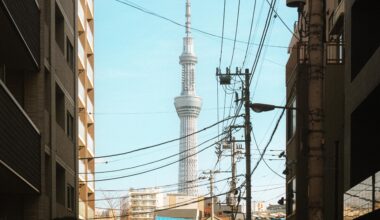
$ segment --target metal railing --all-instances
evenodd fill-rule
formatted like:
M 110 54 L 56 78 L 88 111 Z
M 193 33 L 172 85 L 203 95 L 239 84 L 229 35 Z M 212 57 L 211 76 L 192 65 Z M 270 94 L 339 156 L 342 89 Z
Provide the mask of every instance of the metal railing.
M 81 26 L 77 27 L 80 28 L 82 30 L 84 30 L 85 26 L 85 20 L 86 22 L 85 14 L 82 3 L 80 2 L 82 1 L 78 1 L 78 15 Z
M 87 68 L 86 68 L 88 80 L 89 80 L 91 88 L 93 88 L 94 84 L 94 73 L 91 63 L 87 61 Z
M 344 219 L 347 220 L 355 219 L 366 214 L 380 209 L 380 171 L 375 174 L 369 177 L 346 192 L 344 194 L 344 209 L 343 211 Z
M 86 138 L 85 133 L 86 135 L 86 130 L 83 122 L 81 122 L 83 121 L 79 119 L 78 122 L 78 134 L 79 138 L 82 143 L 85 143 Z
M 86 33 L 88 44 L 90 51 L 87 52 L 92 53 L 93 51 L 93 47 L 94 39 L 93 35 L 92 30 L 88 22 L 86 22 Z
M 95 149 L 94 148 L 94 142 L 92 137 L 87 132 L 87 148 L 91 155 L 94 156 Z
M 79 100 L 80 100 L 83 107 L 87 106 L 86 105 L 86 95 L 84 86 L 80 79 L 78 79 L 78 92 Z
M 327 64 L 344 64 L 345 53 L 344 44 L 345 43 L 339 42 L 328 42 L 326 45 L 326 60 Z
M 77 66 L 79 66 L 79 69 L 84 69 L 85 65 L 85 61 L 86 57 L 83 45 L 79 38 L 78 39 L 78 57 L 80 62 L 78 63 L 81 64 Z
M 79 162 L 79 176 L 81 180 L 81 181 L 85 181 L 85 174 L 86 172 L 85 165 L 84 161 L 80 159 Z
M 94 111 L 94 107 L 92 102 L 90 98 L 89 97 L 88 95 L 87 98 L 87 107 L 88 119 L 89 119 L 91 120 L 87 122 L 89 123 L 93 123 L 94 121 L 94 117 L 93 115 Z

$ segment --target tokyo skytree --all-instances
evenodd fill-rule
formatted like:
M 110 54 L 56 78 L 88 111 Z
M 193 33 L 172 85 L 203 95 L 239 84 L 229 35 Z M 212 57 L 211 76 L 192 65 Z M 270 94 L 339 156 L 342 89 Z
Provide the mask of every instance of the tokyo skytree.
M 195 88 L 195 65 L 197 62 L 197 58 L 194 52 L 193 39 L 191 36 L 191 21 L 190 0 L 186 0 L 186 35 L 183 39 L 183 52 L 179 58 L 179 62 L 182 66 L 182 84 L 181 95 L 175 98 L 174 104 L 180 120 L 180 137 L 188 136 L 181 139 L 180 142 L 179 151 L 182 152 L 179 157 L 180 160 L 179 165 L 179 192 L 188 195 L 198 195 L 197 184 L 197 171 L 198 167 L 197 154 L 197 135 L 188 135 L 197 131 L 197 119 L 201 109 L 202 101 L 200 97 L 196 95 Z

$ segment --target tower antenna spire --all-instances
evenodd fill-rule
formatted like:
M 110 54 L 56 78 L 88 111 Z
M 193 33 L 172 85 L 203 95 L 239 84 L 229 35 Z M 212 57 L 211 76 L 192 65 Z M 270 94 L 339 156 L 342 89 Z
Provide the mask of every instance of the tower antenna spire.
M 188 37 L 191 33 L 190 28 L 191 30 L 191 5 L 190 0 L 186 0 L 186 33 Z

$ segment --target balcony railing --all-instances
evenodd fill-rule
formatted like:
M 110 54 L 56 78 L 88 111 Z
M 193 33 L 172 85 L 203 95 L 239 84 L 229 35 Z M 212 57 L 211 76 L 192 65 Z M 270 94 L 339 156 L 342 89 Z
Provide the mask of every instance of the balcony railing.
M 79 142 L 80 140 L 79 144 L 82 146 L 84 146 L 86 136 L 86 130 L 84 125 L 82 121 L 82 120 L 79 119 L 78 122 L 78 132 Z
M 80 31 L 84 31 L 85 27 L 85 20 L 86 22 L 85 14 L 81 1 L 78 1 L 78 15 L 79 19 L 78 28 Z
M 86 203 L 80 199 L 79 200 L 79 218 L 81 219 L 85 219 L 86 215 Z
M 94 174 L 92 173 L 87 173 L 87 182 L 88 180 L 87 184 L 89 189 L 92 190 L 93 193 L 95 188 L 94 185 L 95 185 L 93 179 L 94 181 Z
M 87 148 L 91 155 L 94 156 L 95 149 L 94 148 L 94 142 L 92 137 L 90 136 L 92 135 L 87 134 Z
M 369 213 L 380 209 L 380 171 L 374 175 L 369 177 L 349 190 L 344 194 L 344 219 L 347 220 L 355 219 L 365 215 Z
M 93 0 L 87 0 L 87 6 L 89 10 L 90 14 L 89 13 L 87 18 L 89 19 L 92 19 L 94 15 L 93 13 L 94 9 Z
M 87 62 L 87 66 L 86 71 L 87 69 L 87 75 L 89 82 L 90 82 L 88 86 L 89 88 L 93 88 L 94 84 L 94 72 L 92 66 L 90 62 Z
M 86 174 L 85 164 L 83 160 L 79 160 L 79 176 L 81 181 L 85 181 L 85 172 Z
M 88 22 L 86 22 L 86 33 L 88 45 L 87 49 L 88 47 L 87 53 L 92 54 L 93 52 L 93 47 L 94 39 L 93 35 L 92 30 Z
M 81 105 L 79 106 L 84 108 L 86 105 L 86 95 L 84 86 L 81 81 L 82 80 L 78 79 L 78 93 L 79 99 L 81 103 L 80 103 Z
M 344 63 L 345 53 L 344 44 L 341 42 L 330 42 L 326 44 L 326 52 L 327 56 L 326 58 L 327 64 L 342 64 Z
M 86 57 L 83 45 L 79 38 L 78 39 L 78 59 L 79 57 L 78 68 L 82 70 L 83 70 L 85 66 L 85 59 Z
M 2 0 L 2 5 L 5 9 L 12 21 L 14 26 L 20 36 L 20 39 L 22 39 L 22 43 L 26 46 L 28 51 L 32 58 L 37 68 L 40 64 L 40 10 L 38 6 L 34 0 L 15 1 L 16 0 Z
M 94 210 L 90 207 L 88 207 L 87 210 L 87 219 L 93 219 L 95 217 L 94 212 Z
M 0 166 L 7 167 L 4 169 L 9 169 L 9 172 L 14 174 L 15 179 L 19 179 L 20 183 L 18 188 L 20 194 L 24 189 L 31 193 L 32 192 L 39 192 L 41 185 L 41 137 L 39 131 L 32 121 L 7 88 L 0 79 L 0 160 Z M 4 179 L 2 185 L 8 186 L 13 183 Z M 25 185 L 25 187 L 20 187 Z
M 88 119 L 87 123 L 93 123 L 94 121 L 94 115 L 93 117 L 94 113 L 93 115 L 94 111 L 94 107 L 92 102 L 90 98 L 89 97 L 88 95 L 87 97 L 87 109 L 88 117 L 89 121 Z

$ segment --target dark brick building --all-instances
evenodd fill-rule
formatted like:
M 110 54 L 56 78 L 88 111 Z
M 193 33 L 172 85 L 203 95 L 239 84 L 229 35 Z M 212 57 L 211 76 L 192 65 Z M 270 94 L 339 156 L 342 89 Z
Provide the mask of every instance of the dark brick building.
M 60 217 L 77 216 L 77 173 L 76 126 L 77 122 L 76 85 L 77 76 L 76 67 L 76 52 L 76 0 L 57 0 L 53 1 L 33 0 L 2 0 L 0 4 L 0 174 L 0 219 L 54 219 Z
M 325 72 L 323 80 L 324 140 L 323 146 L 324 158 L 324 190 L 323 199 L 324 219 L 328 220 L 351 219 L 380 219 L 380 163 L 378 159 L 380 150 L 380 116 L 378 108 L 380 101 L 380 35 L 374 31 L 380 20 L 380 2 L 368 0 L 326 0 L 325 5 L 324 56 Z M 297 107 L 298 111 L 287 111 L 287 179 L 287 219 L 307 219 L 308 189 L 308 143 L 307 139 L 308 115 L 308 85 L 309 69 L 307 25 L 310 14 L 307 0 L 302 13 L 299 20 L 295 25 L 295 32 L 303 41 L 297 40 L 294 36 L 291 42 L 289 52 L 290 56 L 286 68 L 286 75 L 287 97 L 289 106 Z

